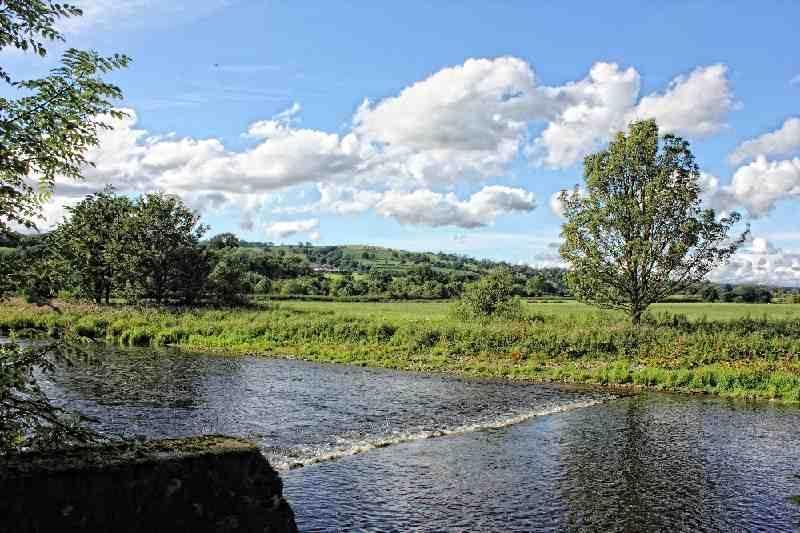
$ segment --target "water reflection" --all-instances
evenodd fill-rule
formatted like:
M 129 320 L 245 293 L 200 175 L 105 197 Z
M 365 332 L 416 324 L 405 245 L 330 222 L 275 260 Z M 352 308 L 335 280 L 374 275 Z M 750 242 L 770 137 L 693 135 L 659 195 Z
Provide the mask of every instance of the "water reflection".
M 800 481 L 792 475 L 800 464 L 798 410 L 731 406 L 722 402 L 656 395 L 621 400 L 532 421 L 512 428 L 404 445 L 286 474 L 286 490 L 297 509 L 300 526 L 305 531 L 420 529 L 424 530 L 585 531 L 791 531 L 800 521 L 800 510 L 785 498 L 800 491 Z
M 218 431 L 257 438 L 272 462 L 281 467 L 335 457 L 339 459 L 284 472 L 285 489 L 302 531 L 383 530 L 553 531 L 572 530 L 631 531 L 744 530 L 791 531 L 800 521 L 800 509 L 786 498 L 800 492 L 800 410 L 669 395 L 642 395 L 585 407 L 595 400 L 609 400 L 607 395 L 532 385 L 514 385 L 283 360 L 129 352 L 105 354 L 100 360 L 56 373 L 46 387 L 62 402 L 97 417 L 99 429 L 159 437 Z M 523 423 L 501 427 L 530 415 L 548 413 Z

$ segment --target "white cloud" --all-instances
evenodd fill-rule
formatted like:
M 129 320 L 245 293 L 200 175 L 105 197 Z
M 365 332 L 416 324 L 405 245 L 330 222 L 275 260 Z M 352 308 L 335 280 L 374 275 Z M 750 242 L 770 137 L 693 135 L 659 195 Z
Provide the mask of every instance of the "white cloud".
M 376 205 L 376 211 L 381 215 L 394 218 L 404 224 L 422 224 L 432 226 L 455 226 L 465 228 L 476 228 L 491 224 L 501 213 L 528 212 L 536 208 L 535 195 L 522 189 L 499 186 L 487 186 L 472 195 L 465 201 L 461 201 L 452 193 L 444 194 L 422 189 L 411 192 L 388 191 Z
M 780 286 L 800 286 L 800 252 L 782 250 L 775 247 L 765 239 L 760 237 L 752 239 L 749 246 L 737 252 L 728 264 L 722 266 L 712 273 L 711 279 L 722 282 L 757 284 Z
M 635 104 L 640 89 L 640 76 L 633 67 L 623 70 L 615 63 L 597 63 L 592 68 L 588 77 L 580 81 L 568 84 L 554 90 L 561 100 L 567 103 L 556 118 L 549 123 L 542 133 L 528 149 L 529 154 L 539 162 L 551 167 L 558 168 L 568 167 L 580 161 L 584 156 L 598 147 L 615 132 L 625 128 L 626 115 Z
M 770 161 L 760 155 L 756 160 L 737 169 L 734 174 L 730 185 L 720 188 L 713 196 L 713 202 L 719 207 L 727 209 L 740 205 L 745 207 L 753 218 L 763 216 L 772 210 L 777 202 L 787 200 L 800 198 L 800 158 L 778 161 Z
M 462 65 L 443 69 L 401 91 L 399 95 L 385 99 L 375 104 L 365 101 L 355 114 L 353 131 L 364 139 L 381 145 L 392 160 L 389 165 L 401 175 L 429 185 L 465 177 L 484 178 L 501 173 L 505 165 L 516 157 L 526 132 L 528 121 L 545 118 L 553 114 L 556 102 L 546 90 L 537 87 L 533 71 L 526 62 L 511 56 L 493 59 L 469 59 Z
M 546 126 L 525 152 L 538 161 L 557 168 L 571 165 L 603 143 L 633 117 L 654 113 L 670 129 L 706 134 L 719 128 L 731 101 L 724 67 L 718 65 L 697 69 L 688 76 L 676 78 L 664 93 L 639 99 L 640 78 L 636 70 L 607 63 L 595 63 L 586 79 L 552 87 L 539 85 L 529 64 L 519 58 L 503 57 L 492 59 L 469 59 L 465 63 L 439 71 L 392 96 L 373 103 L 365 101 L 355 113 L 349 130 L 337 133 L 299 126 L 300 104 L 246 127 L 243 136 L 253 143 L 248 149 L 232 150 L 217 138 L 199 139 L 172 134 L 156 136 L 137 127 L 137 114 L 116 122 L 114 131 L 102 133 L 100 146 L 88 154 L 98 165 L 86 171 L 86 183 L 59 182 L 58 195 L 79 196 L 113 182 L 121 192 L 165 191 L 179 195 L 201 210 L 240 209 L 243 227 L 253 227 L 257 212 L 279 191 L 298 186 L 316 185 L 321 199 L 314 205 L 281 207 L 284 212 L 326 211 L 339 214 L 357 213 L 382 206 L 382 212 L 411 223 L 451 224 L 466 227 L 488 223 L 501 213 L 532 209 L 532 200 L 514 203 L 528 192 L 501 193 L 499 186 L 485 188 L 468 199 L 458 199 L 451 191 L 464 182 L 485 184 L 491 177 L 503 174 L 521 154 L 535 124 Z M 419 216 L 401 206 L 414 198 L 435 205 L 435 215 Z
M 725 116 L 736 106 L 727 75 L 727 66 L 720 64 L 696 68 L 687 76 L 677 76 L 663 94 L 653 94 L 642 98 L 627 120 L 655 118 L 662 132 L 668 132 L 686 136 L 704 137 L 717 132 L 725 126 Z
M 529 152 L 538 162 L 554 168 L 564 168 L 579 162 L 585 155 L 597 149 L 616 132 L 624 130 L 631 121 L 650 118 L 656 118 L 662 133 L 674 133 L 691 136 L 706 136 L 723 129 L 725 116 L 735 106 L 725 66 L 717 65 L 697 68 L 687 76 L 676 76 L 664 93 L 645 96 L 637 104 L 640 88 L 640 75 L 634 68 L 622 69 L 615 63 L 595 63 L 586 79 L 552 90 L 568 102 L 555 120 L 550 121 L 545 129 L 529 148 Z
M 760 155 L 766 156 L 777 155 L 788 155 L 796 151 L 800 150 L 800 118 L 788 118 L 779 129 L 762 135 L 753 139 L 742 142 L 729 157 L 730 162 L 734 164 L 739 164 L 749 159 L 753 159 Z
M 75 5 L 83 10 L 83 16 L 60 20 L 58 26 L 64 31 L 70 33 L 77 33 L 112 28 L 119 29 L 120 21 L 126 26 L 142 26 L 153 23 L 162 24 L 178 20 L 184 21 L 188 18 L 200 17 L 212 12 L 228 4 L 230 0 L 74 0 L 68 3 Z
M 284 221 L 275 222 L 268 225 L 265 229 L 267 235 L 274 238 L 280 239 L 284 239 L 291 236 L 303 233 L 309 233 L 312 240 L 318 240 L 319 236 L 319 219 L 308 219 L 306 220 Z

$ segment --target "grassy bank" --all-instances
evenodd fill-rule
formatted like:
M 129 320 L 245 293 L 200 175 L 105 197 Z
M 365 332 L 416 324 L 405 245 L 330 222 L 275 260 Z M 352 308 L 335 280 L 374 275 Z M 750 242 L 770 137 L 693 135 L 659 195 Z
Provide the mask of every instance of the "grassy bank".
M 371 303 L 281 302 L 260 310 L 203 310 L 179 312 L 57 304 L 57 309 L 29 306 L 17 301 L 0 305 L 0 331 L 29 331 L 60 335 L 66 330 L 88 337 L 134 346 L 176 345 L 194 349 L 211 349 L 234 353 L 288 355 L 304 359 L 423 371 L 449 372 L 477 376 L 607 385 L 640 386 L 654 389 L 714 393 L 727 396 L 800 402 L 800 305 L 694 304 L 662 304 L 653 307 L 646 325 L 633 329 L 620 314 L 596 310 L 571 302 L 526 304 L 527 320 L 468 323 L 451 317 L 444 302 Z

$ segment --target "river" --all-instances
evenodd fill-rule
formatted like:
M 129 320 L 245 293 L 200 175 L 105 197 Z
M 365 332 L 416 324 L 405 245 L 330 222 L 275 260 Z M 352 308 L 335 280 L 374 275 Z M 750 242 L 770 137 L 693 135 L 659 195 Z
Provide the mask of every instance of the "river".
M 800 507 L 788 498 L 800 493 L 800 408 L 651 393 L 617 398 L 608 392 L 473 380 L 278 359 L 187 354 L 178 351 L 112 350 L 43 378 L 43 389 L 60 403 L 94 418 L 93 426 L 101 431 L 125 436 L 167 437 L 209 433 L 240 435 L 258 441 L 269 461 L 281 471 L 287 498 L 294 508 L 301 531 L 551 531 L 574 530 L 629 531 L 718 531 L 747 530 L 792 531 L 800 525 Z

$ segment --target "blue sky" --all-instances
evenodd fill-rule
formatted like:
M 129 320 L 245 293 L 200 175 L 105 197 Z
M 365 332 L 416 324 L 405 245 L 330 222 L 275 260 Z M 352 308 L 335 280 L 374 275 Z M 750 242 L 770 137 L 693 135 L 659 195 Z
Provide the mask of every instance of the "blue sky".
M 796 21 L 800 19 L 800 4 L 785 2 L 686 2 L 544 3 L 522 2 L 283 2 L 232 0 L 85 0 L 86 16 L 65 26 L 70 45 L 129 54 L 135 63 L 114 79 L 124 90 L 131 116 L 93 153 L 98 163 L 83 186 L 63 183 L 47 214 L 58 219 L 59 207 L 108 182 L 131 194 L 156 188 L 179 194 L 200 211 L 214 232 L 231 231 L 248 240 L 315 241 L 322 244 L 363 243 L 432 251 L 442 250 L 541 265 L 558 264 L 556 248 L 561 220 L 550 204 L 553 193 L 581 182 L 580 159 L 632 119 L 655 116 L 664 128 L 689 138 L 708 184 L 707 201 L 719 210 L 739 209 L 751 224 L 754 238 L 732 264 L 714 274 L 719 279 L 800 285 L 800 119 L 800 55 L 797 51 Z M 18 76 L 39 74 L 48 64 L 16 53 L 4 59 Z

